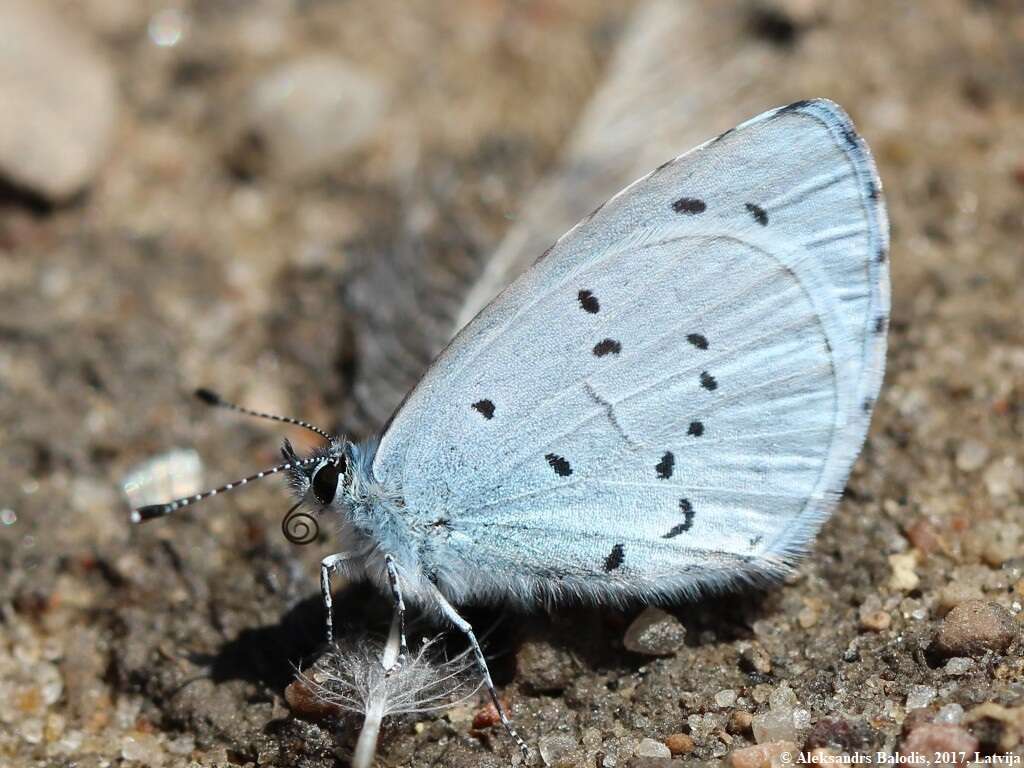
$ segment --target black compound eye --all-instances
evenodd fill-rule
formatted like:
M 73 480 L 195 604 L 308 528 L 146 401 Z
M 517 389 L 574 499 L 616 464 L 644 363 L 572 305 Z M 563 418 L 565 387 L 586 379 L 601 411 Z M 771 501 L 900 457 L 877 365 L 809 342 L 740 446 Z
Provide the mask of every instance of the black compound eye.
M 318 503 L 326 505 L 333 501 L 336 494 L 339 476 L 343 468 L 343 461 L 326 463 L 314 472 L 311 483 L 313 495 Z

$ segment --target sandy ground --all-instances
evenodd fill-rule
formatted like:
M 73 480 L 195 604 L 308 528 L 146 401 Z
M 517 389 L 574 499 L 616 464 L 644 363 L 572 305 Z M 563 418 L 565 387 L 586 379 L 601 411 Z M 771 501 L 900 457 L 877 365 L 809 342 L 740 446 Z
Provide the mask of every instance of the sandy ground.
M 109 145 L 78 192 L 58 198 L 29 184 L 4 184 L 0 226 L 0 766 L 241 765 L 323 767 L 346 764 L 354 723 L 295 716 L 284 697 L 297 665 L 312 664 L 322 635 L 316 562 L 332 550 L 327 537 L 304 549 L 287 544 L 277 529 L 288 499 L 271 481 L 172 520 L 132 529 L 120 484 L 146 458 L 193 447 L 202 454 L 203 483 L 221 482 L 274 462 L 282 430 L 208 411 L 188 397 L 193 386 L 212 385 L 238 401 L 362 436 L 377 428 L 438 348 L 464 296 L 539 181 L 554 168 L 593 92 L 610 76 L 614 53 L 635 6 L 582 2 L 184 2 L 168 8 L 150 0 L 71 0 L 53 5 L 109 66 L 118 93 Z M 684 646 L 659 659 L 624 650 L 623 635 L 640 610 L 574 609 L 522 617 L 495 608 L 470 612 L 476 625 L 493 628 L 487 643 L 498 685 L 539 766 L 759 765 L 749 747 L 847 750 L 946 749 L 1024 755 L 1024 667 L 1019 619 L 1024 589 L 1024 9 L 1011 0 L 904 3 L 790 1 L 728 4 L 742 56 L 779 63 L 752 71 L 742 98 L 764 108 L 807 96 L 828 96 L 844 104 L 875 151 L 892 219 L 893 306 L 888 372 L 870 436 L 842 503 L 797 574 L 776 589 L 670 608 L 665 627 L 686 629 Z M 447 713 L 395 721 L 381 735 L 381 766 L 499 766 L 519 759 L 509 738 L 475 717 L 484 700 L 476 697 Z M 289 63 L 316 51 L 343 58 L 365 100 L 337 118 L 288 131 L 253 107 L 252 91 Z M 336 600 L 346 636 L 386 630 L 387 607 L 370 589 L 339 589 Z M 683 93 L 711 72 L 681 72 L 671 82 Z M 317 117 L 316 95 L 293 108 Z

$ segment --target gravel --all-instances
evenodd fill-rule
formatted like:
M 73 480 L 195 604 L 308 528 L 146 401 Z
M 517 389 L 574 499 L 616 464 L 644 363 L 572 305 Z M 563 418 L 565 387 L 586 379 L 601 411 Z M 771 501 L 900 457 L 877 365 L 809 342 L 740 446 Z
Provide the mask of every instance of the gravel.
M 313 666 L 324 636 L 316 569 L 338 533 L 327 526 L 308 548 L 291 547 L 278 533 L 287 493 L 269 480 L 157 523 L 131 528 L 121 482 L 135 469 L 176 467 L 191 484 L 224 482 L 275 462 L 282 436 L 299 444 L 304 434 L 207 411 L 188 394 L 199 385 L 360 437 L 380 427 L 450 331 L 466 288 L 520 217 L 524 203 L 574 147 L 601 148 L 601 136 L 577 139 L 599 89 L 631 75 L 636 84 L 604 124 L 659 137 L 666 114 L 682 115 L 699 141 L 764 108 L 820 94 L 844 104 L 877 154 L 893 224 L 893 308 L 886 378 L 868 439 L 839 506 L 787 581 L 668 606 L 653 624 L 672 632 L 656 656 L 628 649 L 626 638 L 647 607 L 571 605 L 527 614 L 507 606 L 471 609 L 501 694 L 530 747 L 573 766 L 623 768 L 643 759 L 680 766 L 757 765 L 783 749 L 894 751 L 919 742 L 1021 751 L 1024 458 L 1024 280 L 1020 127 L 1024 122 L 1024 81 L 1015 75 L 1020 19 L 1011 2 L 865 4 L 857 2 L 664 3 L 709 30 L 695 45 L 665 42 L 670 88 L 653 87 L 651 46 L 616 55 L 630 6 L 586 0 L 570 3 L 224 3 L 93 0 L 80 4 L 9 1 L 0 12 L 37 17 L 46 41 L 15 61 L 38 68 L 14 79 L 39 131 L 25 119 L 3 121 L 19 151 L 0 150 L 0 424 L 0 763 L 27 768 L 129 766 L 142 751 L 150 765 L 345 768 L 355 733 L 351 722 L 296 716 L 295 671 Z M 311 56 L 327 56 L 382 95 L 378 106 L 361 112 L 320 102 L 329 119 L 308 147 L 265 142 L 263 159 L 247 167 L 235 154 L 245 130 L 276 132 L 245 106 L 262 84 Z M 459 712 L 395 718 L 381 733 L 380 762 L 398 768 L 488 768 L 518 764 L 517 748 L 491 718 L 472 725 L 485 700 L 476 697 Z M 342 639 L 387 630 L 389 601 L 371 589 L 338 584 L 334 600 Z M 598 155 L 580 154 L 563 197 L 581 204 Z M 645 738 L 668 746 L 672 758 L 636 755 Z M 650 114 L 633 100 L 644 94 L 666 101 Z M 12 63 L 0 51 L 0 84 L 12 82 Z M 749 15 L 756 4 L 788 24 Z M 421 616 L 425 635 L 444 631 Z

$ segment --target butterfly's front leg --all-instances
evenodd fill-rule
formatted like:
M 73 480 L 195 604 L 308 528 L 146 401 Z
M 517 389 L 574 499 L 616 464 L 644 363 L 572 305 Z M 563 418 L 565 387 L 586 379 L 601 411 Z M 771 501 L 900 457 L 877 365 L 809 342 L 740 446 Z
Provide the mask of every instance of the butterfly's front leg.
M 336 553 L 323 558 L 321 562 L 321 591 L 326 614 L 326 636 L 328 645 L 332 645 L 334 641 L 333 612 L 333 605 L 330 580 L 333 573 L 340 568 L 343 562 L 351 558 L 352 554 L 344 553 Z
M 502 706 L 492 680 L 486 661 L 472 627 L 469 622 L 465 620 L 445 598 L 435 586 L 431 584 L 432 594 L 442 615 L 458 629 L 465 634 L 472 648 L 477 664 L 481 671 L 487 688 L 502 723 L 508 733 L 519 746 L 525 759 L 529 759 L 529 748 L 525 742 L 514 729 Z
M 405 629 L 405 606 L 398 578 L 398 571 L 393 556 L 389 554 L 384 557 L 387 570 L 390 587 L 395 604 L 395 609 L 399 627 L 400 644 L 398 658 L 385 670 L 389 674 L 398 670 L 405 662 L 408 652 Z

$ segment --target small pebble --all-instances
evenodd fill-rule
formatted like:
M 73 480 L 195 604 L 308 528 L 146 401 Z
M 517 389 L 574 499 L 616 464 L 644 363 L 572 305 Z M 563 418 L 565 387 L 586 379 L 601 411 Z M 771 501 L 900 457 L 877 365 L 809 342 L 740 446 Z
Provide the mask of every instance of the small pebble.
M 993 463 L 985 470 L 983 478 L 990 497 L 997 500 L 1007 499 L 1024 490 L 1024 469 L 1014 457 L 1006 457 Z
M 1 0 L 0 5 L 0 101 L 8 118 L 0 122 L 0 174 L 9 182 L 57 203 L 69 199 L 91 182 L 105 160 L 113 139 L 118 107 L 118 92 L 114 73 L 108 61 L 82 32 L 85 25 L 73 15 L 61 15 L 37 0 Z
M 691 753 L 695 747 L 694 740 L 688 734 L 680 733 L 670 735 L 666 740 L 665 744 L 672 756 L 685 755 Z
M 973 659 L 961 657 L 955 657 L 948 660 L 943 670 L 947 676 L 961 676 L 967 674 L 974 667 L 974 663 Z
M 159 741 L 154 735 L 138 732 L 134 732 L 129 735 L 123 736 L 121 744 L 121 752 L 122 758 L 130 762 L 138 763 L 155 768 L 164 765 L 164 755 Z
M 977 749 L 979 744 L 978 740 L 960 726 L 930 723 L 926 723 L 917 726 L 906 735 L 901 744 L 899 751 L 902 756 L 916 753 L 924 755 L 932 755 L 937 752 L 963 755 L 963 759 L 944 764 L 961 766 L 966 765 Z
M 556 693 L 565 689 L 577 676 L 578 666 L 570 653 L 544 640 L 528 640 L 523 642 L 516 654 L 517 671 L 521 680 L 535 692 L 548 693 Z
M 973 472 L 979 470 L 987 463 L 989 456 L 989 449 L 986 443 L 973 438 L 967 438 L 959 446 L 956 453 L 956 465 L 959 470 L 966 472 Z
M 947 724 L 958 725 L 963 721 L 964 715 L 964 708 L 959 704 L 955 703 L 951 703 L 940 708 L 933 721 L 940 724 Z
M 982 600 L 983 596 L 981 590 L 978 586 L 960 581 L 953 581 L 940 590 L 937 605 L 940 615 L 944 615 L 957 606 L 965 602 Z
M 291 682 L 285 689 L 285 699 L 292 712 L 301 718 L 318 719 L 339 715 L 341 711 L 338 705 L 322 701 L 303 679 L 299 678 Z
M 792 710 L 772 711 L 753 715 L 751 727 L 755 741 L 759 744 L 766 744 L 781 741 L 794 741 L 797 735 Z
M 344 59 L 332 55 L 310 54 L 284 63 L 254 83 L 240 112 L 240 124 L 229 161 L 244 172 L 256 174 L 266 171 L 288 178 L 312 177 L 330 168 L 371 140 L 382 118 L 387 99 L 384 89 L 376 79 L 357 69 Z
M 887 612 L 883 610 L 877 610 L 860 614 L 859 626 L 865 630 L 875 632 L 882 632 L 886 630 L 891 626 L 892 620 L 891 615 Z
M 796 762 L 797 744 L 791 741 L 778 741 L 734 750 L 729 757 L 730 763 L 733 768 L 776 768 L 776 766 L 791 765 Z
M 1017 626 L 1015 620 L 1004 608 L 993 602 L 971 600 L 958 605 L 946 615 L 934 637 L 930 649 L 941 658 L 979 656 L 987 651 L 1004 652 L 1017 635 Z
M 906 530 L 906 537 L 913 547 L 923 554 L 928 554 L 944 547 L 940 533 L 934 524 L 926 518 L 920 517 Z
M 936 690 L 932 687 L 920 685 L 913 685 L 908 694 L 906 704 L 906 709 L 909 710 L 928 707 L 936 696 Z
M 670 748 L 663 743 L 651 738 L 643 738 L 640 742 L 636 749 L 635 756 L 650 758 L 670 758 L 672 755 Z
M 538 750 L 545 766 L 554 766 L 563 758 L 571 754 L 577 747 L 577 740 L 570 735 L 557 733 L 541 737 L 538 742 Z
M 919 587 L 920 579 L 916 572 L 918 553 L 913 550 L 909 552 L 889 555 L 889 561 L 892 572 L 889 581 L 890 588 L 896 591 L 911 591 Z
M 500 723 L 500 716 L 494 703 L 490 701 L 485 705 L 476 711 L 473 716 L 472 723 L 473 730 L 481 730 L 492 727 Z M 502 698 L 502 706 L 507 712 L 509 709 L 509 705 L 507 701 Z
M 771 710 L 780 712 L 791 711 L 798 704 L 798 700 L 794 691 L 787 684 L 782 683 L 773 690 L 769 697 L 769 706 Z
M 798 613 L 797 618 L 799 625 L 804 629 L 809 629 L 816 625 L 821 615 L 821 605 L 816 603 L 812 603 L 804 606 Z
M 715 702 L 718 707 L 723 708 L 730 708 L 735 705 L 737 698 L 737 693 L 735 690 L 728 689 L 719 691 L 715 695 Z
M 730 734 L 737 735 L 750 735 L 752 732 L 752 727 L 753 717 L 751 713 L 744 710 L 736 710 L 730 714 L 727 724 L 727 730 Z
M 771 673 L 772 667 L 771 658 L 765 649 L 760 644 L 754 643 L 747 646 L 741 651 L 740 662 L 741 667 L 749 672 L 755 672 L 764 675 Z
M 654 607 L 648 607 L 631 623 L 624 636 L 623 642 L 626 649 L 632 652 L 649 656 L 672 656 L 684 646 L 686 631 L 684 626 L 673 615 Z

